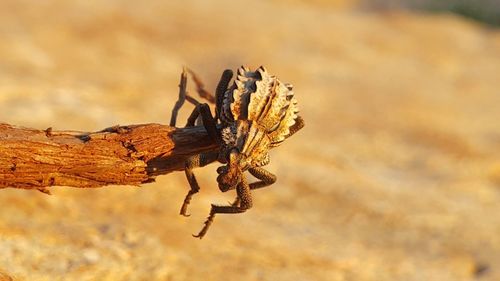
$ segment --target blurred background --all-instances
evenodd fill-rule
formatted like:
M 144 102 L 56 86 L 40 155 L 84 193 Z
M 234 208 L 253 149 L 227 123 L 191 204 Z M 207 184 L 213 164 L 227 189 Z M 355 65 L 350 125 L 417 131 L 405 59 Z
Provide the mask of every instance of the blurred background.
M 148 1 L 49 1 L 1 0 L 0 5 L 0 121 L 16 125 L 42 129 L 96 131 L 116 124 L 167 123 L 177 95 L 179 74 L 184 65 L 193 68 L 204 80 L 208 89 L 213 89 L 224 68 L 234 69 L 243 64 L 255 68 L 263 64 L 283 81 L 293 83 L 306 127 L 272 152 L 268 169 L 279 176 L 276 185 L 254 192 L 254 207 L 245 214 L 220 216 L 202 241 L 190 237 L 200 229 L 212 203 L 226 203 L 234 194 L 220 194 L 216 185 L 216 164 L 196 171 L 203 189 L 190 205 L 192 217 L 184 218 L 177 214 L 189 184 L 181 172 L 158 177 L 156 183 L 136 187 L 114 186 L 98 189 L 52 188 L 52 197 L 35 191 L 8 189 L 0 190 L 0 280 L 438 280 L 500 280 L 500 13 L 499 1 L 361 0 Z M 179 119 L 184 119 L 192 109 L 187 106 Z

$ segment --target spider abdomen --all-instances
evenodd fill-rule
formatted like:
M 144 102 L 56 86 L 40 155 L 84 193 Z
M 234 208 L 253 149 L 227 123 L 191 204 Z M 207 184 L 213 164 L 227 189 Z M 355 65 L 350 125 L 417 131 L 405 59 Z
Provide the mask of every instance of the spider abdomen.
M 290 84 L 283 83 L 274 76 L 270 75 L 265 68 L 261 66 L 255 71 L 251 71 L 245 67 L 240 67 L 237 72 L 237 75 L 232 86 L 225 92 L 219 115 L 220 120 L 228 126 L 235 126 L 240 127 L 242 123 L 234 124 L 240 121 L 248 121 L 249 133 L 255 136 L 248 136 L 249 141 L 246 148 L 249 152 L 254 150 L 256 145 L 262 146 L 262 150 L 279 145 L 285 139 L 290 135 L 290 129 L 295 123 L 298 116 L 298 109 L 296 100 Z M 261 135 L 266 136 L 264 141 Z
M 262 166 L 269 163 L 269 158 L 268 151 L 270 147 L 270 139 L 264 128 L 254 121 L 248 120 L 237 120 L 229 126 L 222 128 L 222 138 L 224 142 L 224 149 L 228 152 L 235 147 L 239 152 L 245 156 L 245 158 L 249 165 L 256 167 Z

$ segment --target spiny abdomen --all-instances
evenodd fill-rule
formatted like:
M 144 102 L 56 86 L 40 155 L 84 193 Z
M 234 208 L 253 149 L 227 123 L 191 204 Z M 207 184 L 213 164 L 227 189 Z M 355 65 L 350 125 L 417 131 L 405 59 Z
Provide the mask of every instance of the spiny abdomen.
M 220 115 L 221 120 L 228 124 L 233 123 L 238 120 L 248 120 L 257 123 L 260 128 L 262 128 L 269 139 L 269 146 L 273 147 L 278 145 L 290 135 L 290 127 L 294 125 L 298 116 L 298 109 L 296 100 L 292 89 L 292 85 L 283 83 L 274 76 L 270 75 L 265 68 L 261 66 L 255 71 L 251 71 L 247 68 L 242 66 L 238 69 L 236 77 L 232 86 L 225 92 Z

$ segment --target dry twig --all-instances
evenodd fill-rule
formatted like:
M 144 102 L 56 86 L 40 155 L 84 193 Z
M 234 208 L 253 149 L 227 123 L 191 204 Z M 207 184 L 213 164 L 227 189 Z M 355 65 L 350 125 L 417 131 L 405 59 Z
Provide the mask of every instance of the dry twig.
M 111 127 L 98 132 L 91 133 L 74 131 L 54 131 L 50 128 L 42 130 L 15 127 L 7 124 L 0 123 L 0 188 L 8 187 L 30 189 L 37 189 L 44 192 L 49 192 L 46 188 L 51 186 L 92 187 L 99 187 L 112 184 L 117 185 L 138 185 L 154 181 L 155 176 L 184 169 L 185 158 L 215 149 L 216 145 L 209 137 L 203 127 L 176 128 L 158 124 L 149 124 Z

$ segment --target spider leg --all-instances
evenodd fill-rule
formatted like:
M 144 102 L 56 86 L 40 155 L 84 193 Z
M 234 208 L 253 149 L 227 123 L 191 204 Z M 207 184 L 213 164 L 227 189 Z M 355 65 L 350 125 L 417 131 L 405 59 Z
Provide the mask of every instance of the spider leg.
M 209 103 L 214 104 L 216 100 L 213 94 L 206 90 L 204 84 L 196 73 L 190 69 L 187 69 L 187 70 L 190 74 L 192 76 L 193 82 L 194 82 L 196 86 L 196 90 L 199 96 L 204 99 L 208 101 Z
M 212 115 L 208 104 L 198 104 L 190 115 L 186 124 L 186 127 L 194 126 L 197 119 L 201 116 L 202 121 L 205 128 L 208 134 L 215 142 L 220 143 L 220 137 L 217 128 L 216 123 L 216 119 Z
M 250 192 L 250 187 L 244 178 L 243 178 L 236 188 L 238 197 L 237 201 L 240 204 L 236 205 L 234 204 L 226 206 L 221 206 L 212 204 L 211 207 L 210 213 L 207 219 L 204 224 L 204 226 L 198 234 L 193 236 L 201 239 L 206 233 L 213 222 L 214 218 L 217 213 L 228 214 L 242 213 L 252 207 L 252 198 Z
M 264 169 L 259 167 L 254 167 L 256 168 L 250 168 L 249 171 L 253 176 L 261 180 L 256 182 L 249 184 L 250 190 L 262 188 L 273 184 L 276 182 L 277 178 L 275 175 Z M 240 199 L 241 198 L 237 197 L 236 198 L 231 204 L 231 206 L 238 206 L 240 203 Z
M 184 103 L 186 98 L 187 92 L 186 94 L 187 77 L 187 73 L 185 68 L 184 68 L 181 74 L 179 86 L 179 94 L 178 99 L 176 102 L 172 111 L 170 122 L 170 126 L 175 127 L 176 123 L 178 112 Z
M 170 126 L 175 126 L 179 110 L 181 109 L 184 104 L 186 100 L 192 104 L 196 106 L 202 104 L 193 97 L 188 94 L 186 89 L 187 87 L 187 72 L 191 75 L 194 83 L 195 83 L 197 92 L 199 96 L 207 101 L 212 104 L 216 103 L 216 111 L 223 105 L 222 104 L 225 92 L 234 73 L 231 70 L 227 69 L 223 72 L 216 89 L 216 96 L 213 95 L 204 88 L 204 84 L 196 73 L 190 69 L 183 68 L 181 75 L 179 86 L 179 96 L 176 102 L 172 111 L 170 122 Z M 216 112 L 216 117 L 219 114 Z
M 218 158 L 218 151 L 210 152 L 209 153 L 201 154 L 188 158 L 185 165 L 185 173 L 191 188 L 186 196 L 180 212 L 181 215 L 187 216 L 187 208 L 193 195 L 199 191 L 199 186 L 193 172 L 193 169 L 199 167 L 203 167 L 210 163 L 215 162 Z M 197 119 L 201 116 L 205 128 L 208 134 L 215 142 L 219 142 L 220 138 L 216 126 L 216 120 L 212 117 L 209 106 L 206 104 L 198 104 L 189 117 L 186 127 L 194 126 Z
M 268 171 L 262 168 L 258 167 L 253 167 L 255 168 L 249 168 L 249 172 L 255 177 L 261 180 L 250 184 L 250 189 L 256 189 L 265 187 L 273 184 L 276 182 L 277 178 L 275 175 Z
M 193 156 L 187 159 L 185 165 L 185 173 L 190 185 L 190 189 L 184 200 L 183 204 L 179 213 L 184 216 L 188 216 L 187 212 L 187 208 L 193 195 L 198 192 L 200 188 L 193 171 L 194 168 L 203 167 L 210 163 L 215 162 L 218 158 L 218 151 L 206 153 Z M 201 116 L 203 124 L 209 135 L 215 142 L 219 142 L 220 138 L 216 126 L 215 120 L 212 116 L 208 104 L 198 104 L 189 117 L 186 127 L 194 126 L 197 119 Z
M 209 152 L 193 156 L 187 159 L 185 163 L 185 171 L 186 177 L 190 185 L 190 189 L 183 202 L 180 212 L 181 215 L 186 216 L 190 216 L 187 213 L 187 208 L 190 202 L 193 195 L 199 192 L 200 188 L 193 171 L 194 168 L 203 167 L 217 160 L 218 156 L 218 152 Z
M 203 91 L 203 83 L 200 87 L 197 83 L 201 83 L 198 77 L 189 69 L 183 68 L 181 75 L 179 86 L 179 94 L 178 99 L 175 104 L 171 115 L 170 126 L 175 126 L 177 118 L 178 113 L 186 101 L 187 101 L 196 106 L 201 103 L 193 97 L 188 94 L 187 90 L 187 74 L 188 72 L 192 75 L 194 80 L 198 87 L 198 91 L 201 88 Z M 199 95 L 204 98 L 202 94 Z M 209 100 L 212 104 L 214 102 Z
M 233 71 L 229 69 L 226 69 L 222 74 L 217 86 L 216 91 L 216 98 L 215 96 L 216 102 L 216 113 L 215 111 L 216 118 L 218 118 L 220 113 L 219 110 L 222 109 L 222 105 L 224 97 L 224 95 L 227 90 L 229 83 L 232 78 L 233 74 Z

